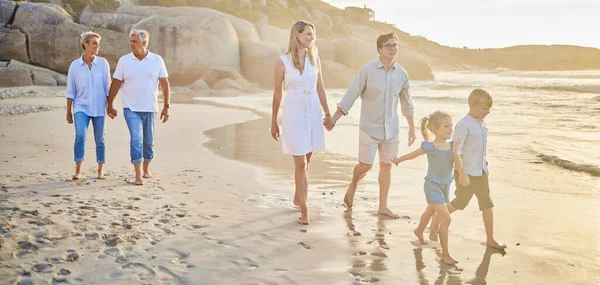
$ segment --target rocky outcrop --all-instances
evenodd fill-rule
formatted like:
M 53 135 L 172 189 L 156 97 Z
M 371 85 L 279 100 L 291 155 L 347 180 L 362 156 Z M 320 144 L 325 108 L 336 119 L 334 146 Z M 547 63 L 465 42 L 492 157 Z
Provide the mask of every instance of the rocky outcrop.
M 240 62 L 242 75 L 251 81 L 257 83 L 264 88 L 273 88 L 274 77 L 273 72 L 275 63 L 280 55 L 279 49 L 263 43 L 246 40 L 241 40 L 240 45 Z
M 194 91 L 210 91 L 210 88 L 201 78 L 190 85 L 189 88 Z
M 80 35 L 82 31 L 90 30 L 90 28 L 73 22 L 70 15 L 58 6 L 46 4 L 21 2 L 16 14 L 15 20 L 12 27 L 18 29 L 26 35 L 29 40 L 28 44 L 29 58 L 30 63 L 41 66 L 66 74 L 71 62 L 82 54 L 83 50 L 79 43 Z M 102 36 L 104 45 L 108 47 L 105 51 L 101 50 L 101 56 L 106 57 L 113 69 L 116 65 L 116 59 L 128 51 L 128 37 L 120 33 L 103 29 L 94 29 Z
M 336 40 L 332 42 L 334 57 L 335 61 L 348 67 L 354 70 L 357 70 L 365 64 L 377 58 L 378 55 L 375 44 L 370 44 L 364 41 L 356 39 L 343 39 L 341 40 Z
M 207 15 L 203 18 L 189 17 L 177 17 L 151 16 L 141 21 L 131 28 L 144 29 L 150 33 L 149 50 L 161 55 L 165 61 L 172 83 L 187 85 L 199 79 L 206 69 L 212 66 L 223 66 L 240 70 L 239 42 L 231 23 L 221 17 L 211 17 Z
M 230 22 L 233 27 L 238 38 L 243 39 L 258 40 L 259 38 L 256 30 L 253 24 L 247 21 L 222 12 L 206 8 L 188 7 L 172 7 L 168 8 L 148 6 L 122 6 L 115 12 L 119 14 L 126 14 L 146 17 L 155 16 L 153 15 L 168 17 L 193 17 L 200 21 L 201 21 L 207 18 L 214 19 L 216 16 Z
M 7 1 L 1 0 L 0 3 L 0 28 L 5 27 L 9 22 L 16 8 L 16 4 L 12 1 Z
M 317 38 L 316 42 L 315 40 L 315 45 L 318 51 L 319 57 L 322 61 L 333 61 L 334 59 L 333 49 L 331 44 L 330 42 L 326 40 L 321 38 Z
M 242 91 L 244 91 L 243 87 L 239 83 L 232 79 L 228 78 L 224 78 L 217 82 L 213 85 L 213 89 L 219 90 L 228 89 L 232 89 Z
M 221 66 L 217 67 L 211 67 L 206 70 L 202 76 L 202 80 L 209 86 L 213 87 L 214 84 L 219 81 L 226 78 L 232 79 L 236 81 L 243 78 L 237 70 L 229 67 L 224 67 Z
M 317 31 L 317 36 L 319 32 L 328 33 L 331 29 L 333 26 L 333 20 L 328 15 L 317 9 L 313 9 L 311 15 L 313 20 L 313 24 L 314 24 Z
M 327 88 L 348 88 L 351 82 L 355 76 L 355 71 L 341 64 L 331 61 L 321 61 L 322 75 L 324 86 Z
M 66 86 L 67 80 L 67 76 L 51 70 L 44 68 L 35 66 L 21 62 L 18 61 L 13 59 L 14 60 L 11 60 L 8 66 L 9 69 L 26 69 L 32 72 L 42 73 L 46 74 L 54 79 L 57 85 L 62 86 Z
M 378 58 L 376 43 L 371 44 L 365 41 L 354 39 L 334 40 L 333 47 L 335 61 L 344 65 L 354 70 L 357 70 L 365 64 Z M 431 68 L 426 62 L 415 56 L 413 56 L 401 49 L 402 50 L 398 50 L 397 63 L 407 70 L 409 75 L 412 80 L 433 80 L 434 76 Z
M 283 52 L 287 49 L 289 42 L 289 31 L 284 30 L 273 26 L 261 24 L 257 24 L 256 27 L 259 35 L 262 42 L 272 46 Z
M 121 33 L 128 34 L 131 28 L 131 26 L 146 18 L 139 16 L 123 14 L 97 13 L 95 14 L 90 14 L 85 17 L 82 17 L 80 23 L 84 25 L 96 28 L 102 28 L 107 29 Z
M 29 60 L 27 52 L 26 39 L 25 35 L 18 30 L 5 28 L 0 28 L 0 41 L 1 45 L 0 52 L 0 60 L 4 61 L 8 61 L 12 59 L 16 59 L 25 62 L 29 62 Z
M 6 68 L 0 68 L 0 87 L 5 87 L 28 86 L 33 84 L 33 83 L 29 69 L 21 68 L 10 69 Z
M 43 86 L 57 86 L 57 81 L 53 77 L 46 73 L 39 71 L 34 70 L 30 73 L 32 74 L 33 83 L 34 85 Z

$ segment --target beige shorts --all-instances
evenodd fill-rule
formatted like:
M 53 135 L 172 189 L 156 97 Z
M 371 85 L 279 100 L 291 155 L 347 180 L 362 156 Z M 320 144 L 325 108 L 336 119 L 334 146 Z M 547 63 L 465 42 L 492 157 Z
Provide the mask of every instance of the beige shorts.
M 394 137 L 387 140 L 380 140 L 372 137 L 364 132 L 365 131 L 360 130 L 359 139 L 359 153 L 358 160 L 363 163 L 368 164 L 373 164 L 375 159 L 376 152 L 378 151 L 379 155 L 379 159 L 381 163 L 391 164 L 393 159 L 398 155 L 398 149 L 399 145 L 398 134 Z

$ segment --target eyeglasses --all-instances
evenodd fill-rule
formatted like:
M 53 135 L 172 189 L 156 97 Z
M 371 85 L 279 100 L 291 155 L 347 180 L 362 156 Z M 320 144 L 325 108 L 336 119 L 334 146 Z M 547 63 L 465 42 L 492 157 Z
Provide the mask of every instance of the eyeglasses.
M 395 44 L 386 44 L 382 46 L 385 47 L 388 49 L 397 49 L 399 45 L 397 43 Z

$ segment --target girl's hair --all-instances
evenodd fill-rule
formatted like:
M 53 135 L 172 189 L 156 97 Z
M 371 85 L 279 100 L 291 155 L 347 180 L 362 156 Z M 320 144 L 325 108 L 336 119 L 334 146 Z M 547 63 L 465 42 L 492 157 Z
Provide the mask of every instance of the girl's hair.
M 300 43 L 298 38 L 296 36 L 296 32 L 301 33 L 308 27 L 311 27 L 316 38 L 316 30 L 313 24 L 307 21 L 299 20 L 293 25 L 290 32 L 288 48 L 287 49 L 286 55 L 291 53 L 294 66 L 299 70 L 302 75 L 304 69 L 301 69 L 299 54 L 300 49 L 303 48 Z M 315 67 L 315 59 L 316 49 L 313 45 L 307 49 L 307 53 L 311 64 Z
M 420 123 L 421 127 L 421 131 L 423 138 L 427 141 L 432 141 L 432 137 L 434 136 L 433 131 L 435 129 L 440 125 L 443 119 L 447 117 L 451 118 L 452 116 L 451 114 L 445 111 L 436 111 L 426 117 L 422 118 Z

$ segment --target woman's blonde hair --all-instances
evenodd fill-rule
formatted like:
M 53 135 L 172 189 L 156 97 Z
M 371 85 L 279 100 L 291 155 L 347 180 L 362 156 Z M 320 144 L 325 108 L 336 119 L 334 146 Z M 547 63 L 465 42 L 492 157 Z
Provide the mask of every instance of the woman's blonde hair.
M 302 47 L 299 40 L 296 36 L 296 32 L 301 33 L 309 26 L 312 28 L 316 39 L 316 30 L 313 24 L 306 21 L 300 20 L 295 22 L 291 29 L 289 38 L 289 42 L 287 50 L 286 55 L 291 53 L 292 57 L 293 65 L 299 70 L 302 75 L 303 71 L 302 67 L 300 63 L 299 52 Z M 307 49 L 307 53 L 311 64 L 315 66 L 316 49 L 314 45 Z
M 431 141 L 434 135 L 433 130 L 439 127 L 441 123 L 444 118 L 451 118 L 452 116 L 451 114 L 445 111 L 436 111 L 426 117 L 422 118 L 420 123 L 421 127 L 421 131 L 423 138 L 427 141 Z
M 80 37 L 80 43 L 83 49 L 84 50 L 85 50 L 85 46 L 84 43 L 89 43 L 89 41 L 93 38 L 97 38 L 98 40 L 102 40 L 101 39 L 100 35 L 91 31 L 87 31 L 89 32 L 83 32 Z

